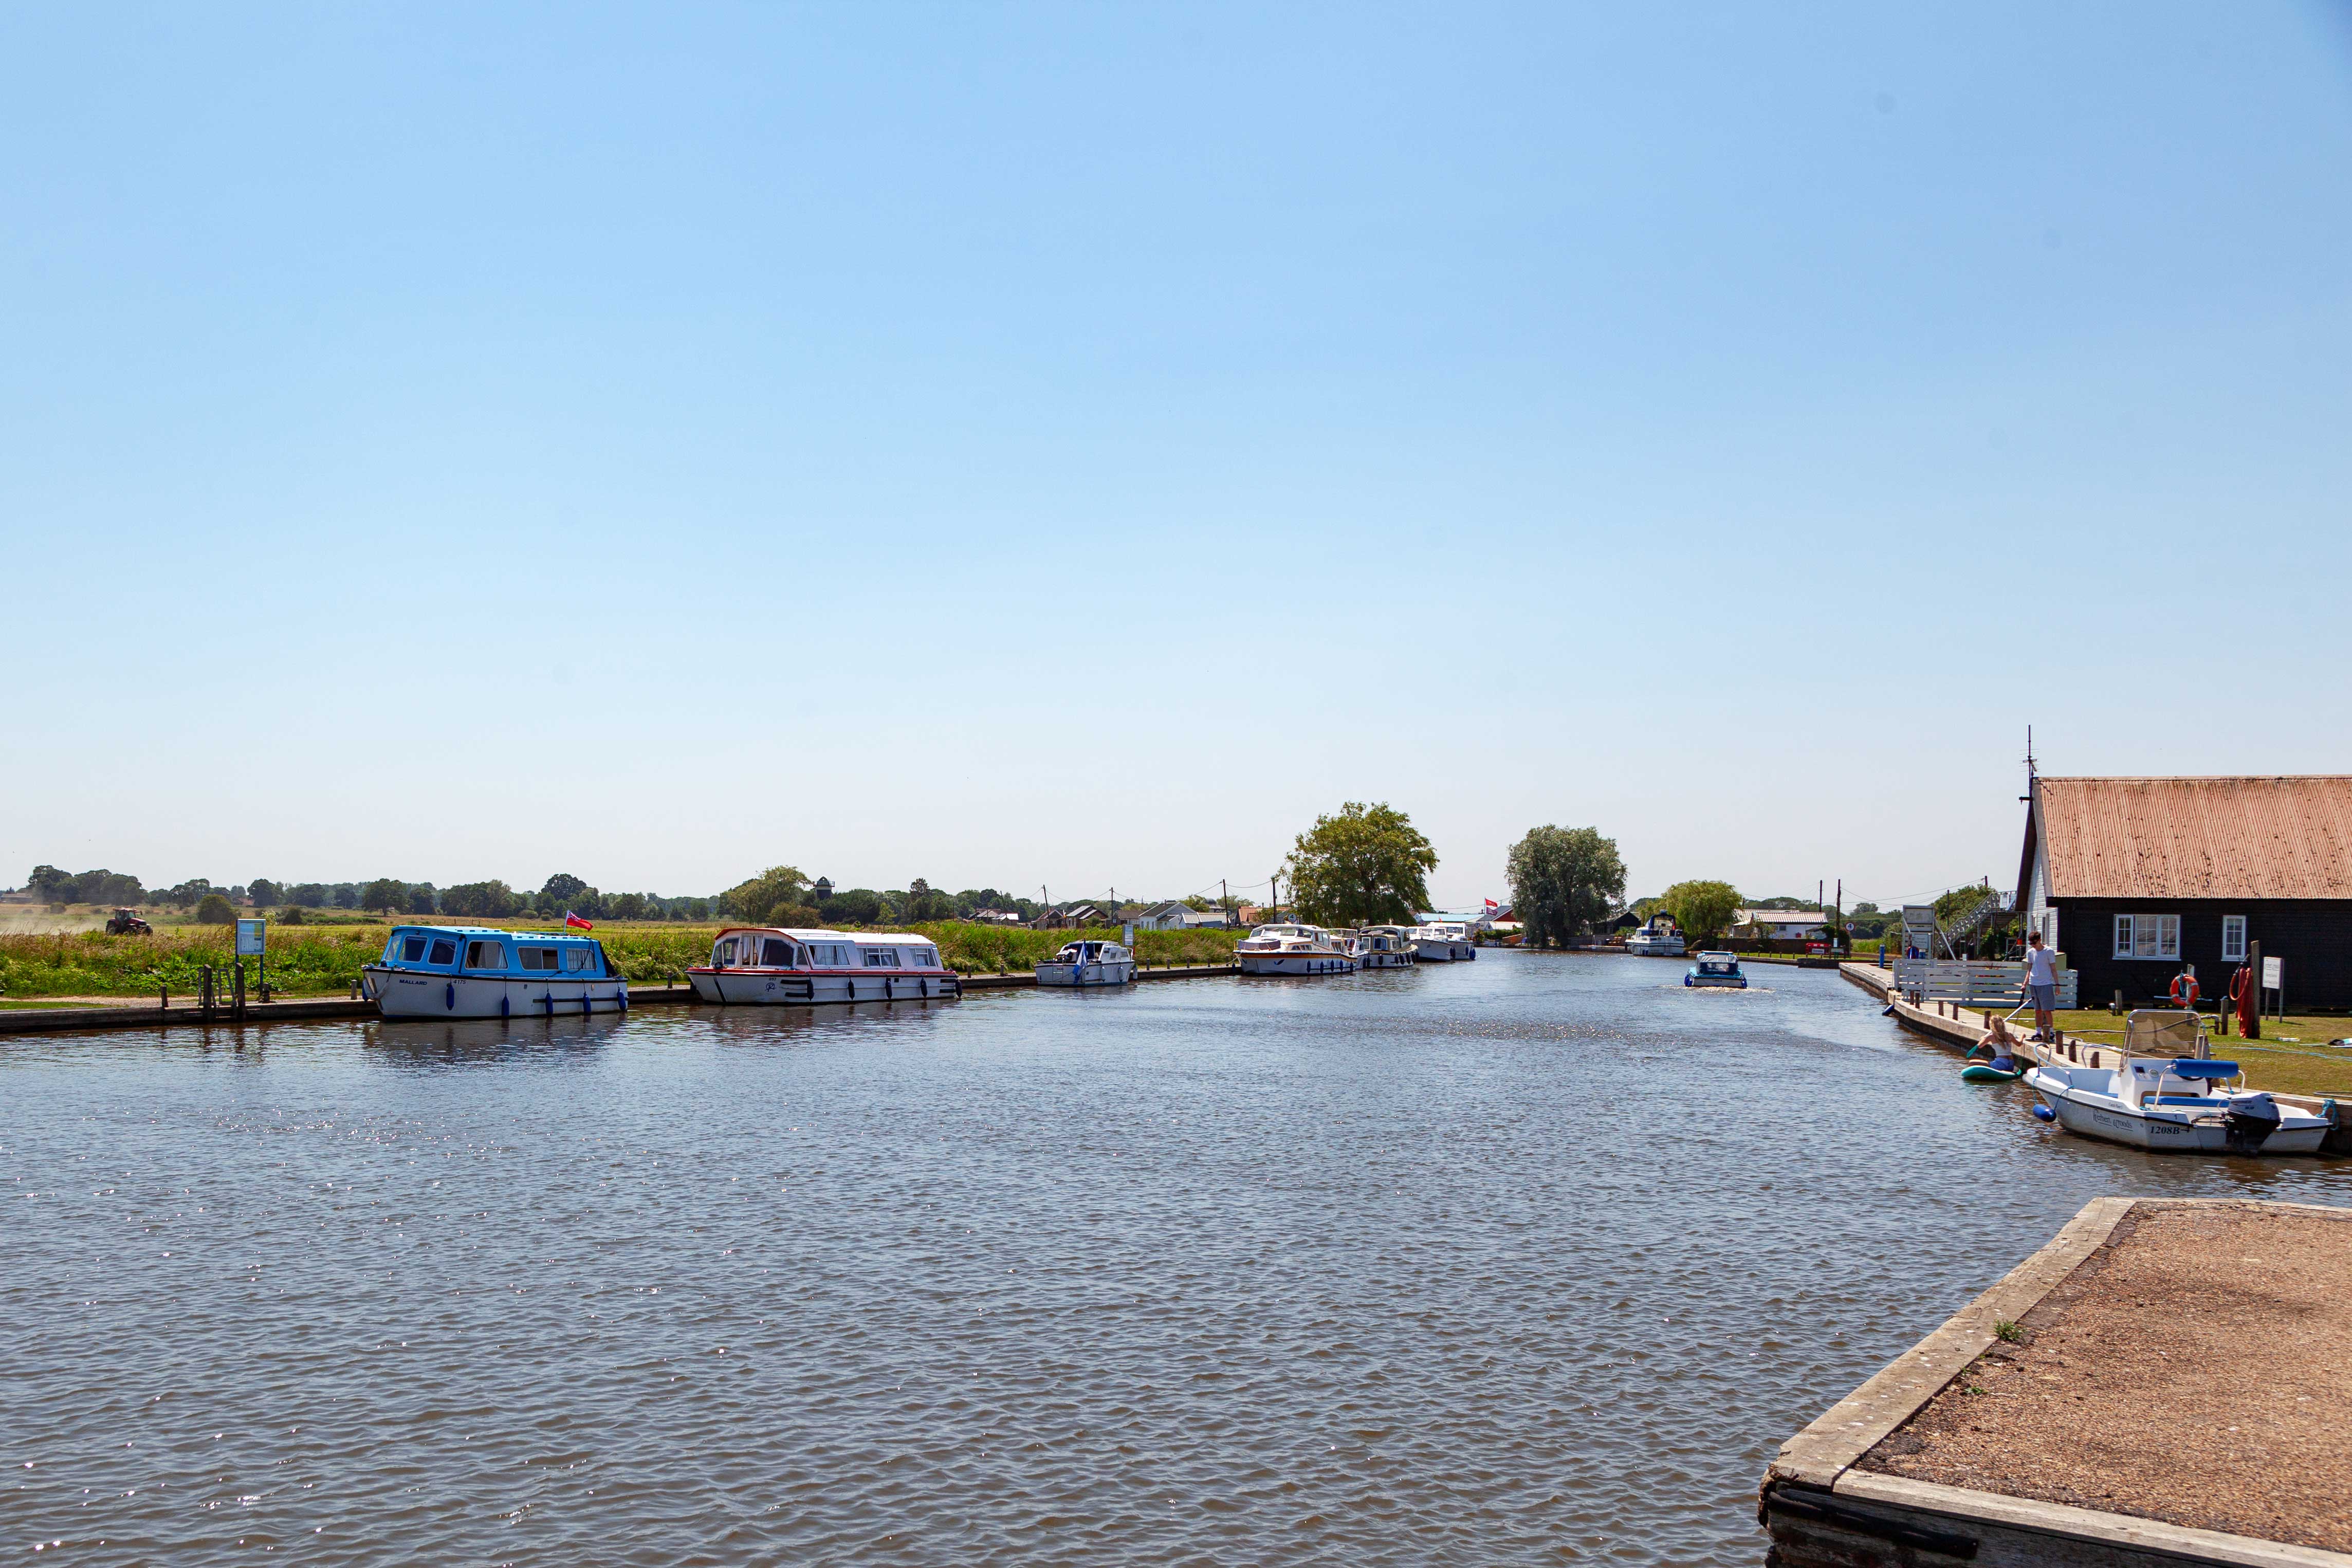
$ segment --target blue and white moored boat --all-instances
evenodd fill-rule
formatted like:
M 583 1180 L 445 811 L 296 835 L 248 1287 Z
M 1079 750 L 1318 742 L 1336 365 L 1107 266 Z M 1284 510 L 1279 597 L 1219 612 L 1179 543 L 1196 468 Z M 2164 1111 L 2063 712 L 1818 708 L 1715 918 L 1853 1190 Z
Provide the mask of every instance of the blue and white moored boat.
M 1746 988 L 1749 983 L 1741 969 L 1736 954 L 1721 951 L 1701 951 L 1685 975 L 1683 983 L 1685 988 Z
M 400 925 L 393 929 L 380 960 L 362 967 L 363 989 L 384 1018 L 481 1019 L 625 1012 L 628 984 L 597 940 L 583 936 L 467 927 Z
M 1041 987 L 1093 987 L 1124 985 L 1134 979 L 1135 960 L 1131 950 L 1116 942 L 1087 940 L 1067 943 L 1053 959 L 1034 965 L 1035 982 Z
M 2207 1058 L 2209 1045 L 2193 1014 L 2175 1009 L 2139 1009 L 2126 1019 L 2126 1047 L 2114 1068 L 2047 1061 L 2029 1069 L 2023 1081 L 2043 1102 L 2034 1113 L 2078 1134 L 2150 1150 L 2247 1155 L 2315 1154 L 2336 1124 L 2333 1102 L 2324 1103 L 2317 1114 L 2280 1102 L 2269 1093 L 2244 1089 L 2239 1063 Z M 2171 1056 L 2135 1054 L 2158 1044 L 2189 1049 Z

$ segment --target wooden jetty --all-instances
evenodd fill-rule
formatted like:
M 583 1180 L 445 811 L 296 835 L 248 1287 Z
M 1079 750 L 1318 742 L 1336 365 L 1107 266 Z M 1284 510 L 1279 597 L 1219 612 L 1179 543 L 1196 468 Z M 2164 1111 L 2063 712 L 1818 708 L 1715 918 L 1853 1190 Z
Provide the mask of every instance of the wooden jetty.
M 269 1001 L 220 1002 L 207 1009 L 186 1002 L 177 1007 L 141 1005 L 0 1009 L 0 1035 L 265 1024 L 275 1022 L 372 1019 L 379 1016 L 373 1001 L 328 998 Z M 628 996 L 631 1010 L 648 1006 L 716 1006 L 698 1002 L 690 986 L 673 984 L 658 986 L 632 984 Z M 1137 970 L 1137 982 L 1233 976 L 1239 970 L 1231 963 Z M 961 988 L 966 992 L 1036 988 L 1034 973 L 963 976 Z
M 1782 1446 L 1759 1488 L 1759 1521 L 1770 1534 L 1769 1568 L 1932 1568 L 1968 1563 L 2037 1568 L 2352 1567 L 2352 1209 L 2242 1200 L 2106 1198 L 2090 1202 L 2050 1243 Z

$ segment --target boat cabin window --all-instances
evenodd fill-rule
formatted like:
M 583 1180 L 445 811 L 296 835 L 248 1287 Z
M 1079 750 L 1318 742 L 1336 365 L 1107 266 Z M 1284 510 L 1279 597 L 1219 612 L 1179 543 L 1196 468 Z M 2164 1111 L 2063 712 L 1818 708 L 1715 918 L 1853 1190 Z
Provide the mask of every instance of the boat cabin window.
M 864 948 L 863 960 L 865 967 L 900 967 L 898 952 L 896 948 Z
M 558 967 L 558 949 L 551 946 L 524 946 L 520 949 L 521 959 L 521 967 L 526 970 L 553 971 Z
M 409 963 L 422 962 L 427 945 L 427 939 L 421 936 L 410 936 L 402 943 L 400 956 L 402 961 Z
M 714 967 L 726 967 L 733 963 L 737 949 L 737 940 L 731 937 L 719 940 L 713 946 L 712 961 Z
M 465 967 L 470 968 L 505 969 L 508 962 L 504 945 L 497 941 L 475 941 L 468 944 Z
M 584 972 L 595 967 L 593 950 L 584 946 L 576 946 L 563 948 L 563 969 L 568 972 Z
M 456 956 L 456 943 L 451 939 L 436 939 L 432 942 L 427 960 L 430 964 L 443 966 L 453 964 Z
M 941 967 L 936 948 L 926 947 L 912 950 L 912 960 L 917 966 L 935 967 Z
M 793 946 L 790 942 L 778 938 L 766 938 L 761 945 L 761 964 L 771 967 L 791 967 L 793 962 Z

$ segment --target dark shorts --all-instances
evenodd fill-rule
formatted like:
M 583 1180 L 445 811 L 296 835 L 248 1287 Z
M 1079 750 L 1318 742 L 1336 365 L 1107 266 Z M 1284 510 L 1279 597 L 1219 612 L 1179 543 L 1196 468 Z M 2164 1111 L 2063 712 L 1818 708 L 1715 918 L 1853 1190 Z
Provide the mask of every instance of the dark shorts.
M 2028 998 L 2037 1010 L 2052 1010 L 2055 1009 L 2056 985 L 2053 984 L 2028 985 L 2026 988 Z

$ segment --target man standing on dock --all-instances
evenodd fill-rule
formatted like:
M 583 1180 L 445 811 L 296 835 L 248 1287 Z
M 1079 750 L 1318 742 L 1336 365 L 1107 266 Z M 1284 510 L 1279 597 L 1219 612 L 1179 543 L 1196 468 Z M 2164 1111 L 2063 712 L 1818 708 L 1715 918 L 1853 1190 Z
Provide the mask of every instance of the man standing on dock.
M 2035 1032 L 2032 1039 L 2036 1044 L 2054 1041 L 2053 1016 L 2055 1004 L 2056 980 L 2053 954 L 2045 946 L 2042 934 L 2036 931 L 2030 935 L 2026 961 L 2028 971 L 2026 977 L 2027 997 L 2035 1009 Z

